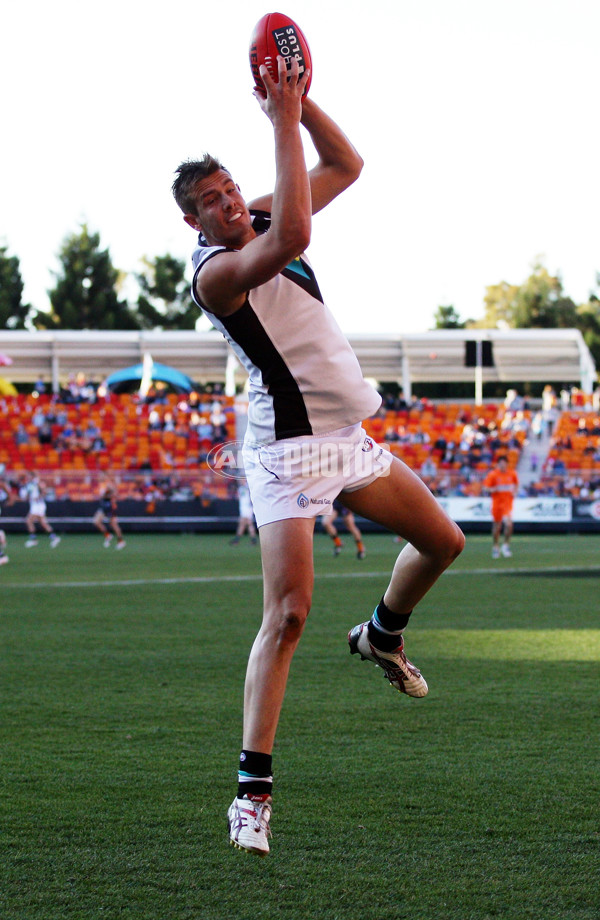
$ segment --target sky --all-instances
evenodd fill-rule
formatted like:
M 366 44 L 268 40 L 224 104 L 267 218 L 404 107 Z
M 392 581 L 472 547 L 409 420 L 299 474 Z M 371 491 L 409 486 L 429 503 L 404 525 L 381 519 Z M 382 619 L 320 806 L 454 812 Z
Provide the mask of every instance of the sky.
M 485 287 L 504 281 L 520 285 L 538 259 L 562 279 L 566 295 L 585 303 L 600 269 L 600 194 L 597 41 L 600 30 L 599 0 L 347 0 L 343 3 L 287 2 L 276 9 L 293 17 L 307 36 L 313 59 L 312 98 L 336 120 L 363 156 L 365 164 L 360 180 L 314 219 L 309 255 L 327 304 L 346 333 L 418 333 L 433 328 L 436 307 L 451 304 L 463 319 L 483 316 Z M 0 41 L 0 85 L 2 89 L 0 163 L 0 240 L 20 261 L 25 301 L 46 310 L 61 242 L 84 222 L 97 233 L 116 267 L 132 276 L 141 269 L 141 259 L 169 253 L 188 262 L 196 239 L 172 199 L 170 188 L 178 163 L 208 150 L 226 163 L 248 200 L 272 190 L 274 181 L 273 130 L 253 96 L 247 49 L 255 21 L 274 8 L 249 0 L 207 4 L 199 0 L 174 0 L 160 4 L 128 0 L 109 0 L 93 5 L 76 0 L 4 0 Z M 308 167 L 317 160 L 308 135 L 304 135 Z

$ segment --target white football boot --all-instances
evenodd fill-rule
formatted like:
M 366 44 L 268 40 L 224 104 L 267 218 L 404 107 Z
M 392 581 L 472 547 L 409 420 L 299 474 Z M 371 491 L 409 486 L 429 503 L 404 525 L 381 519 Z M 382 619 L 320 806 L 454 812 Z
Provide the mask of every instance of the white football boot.
M 236 797 L 228 811 L 228 826 L 231 845 L 246 852 L 264 856 L 269 853 L 269 846 L 268 839 L 271 835 L 269 823 L 272 809 L 272 799 L 269 795 L 261 801 L 254 801 L 245 796 L 241 798 Z
M 351 654 L 360 654 L 362 660 L 370 660 L 382 668 L 391 685 L 401 692 L 416 698 L 424 697 L 428 692 L 428 685 L 418 669 L 405 657 L 403 637 L 400 637 L 400 644 L 396 649 L 387 652 L 376 649 L 371 643 L 368 636 L 368 621 L 354 627 L 348 635 L 348 640 Z

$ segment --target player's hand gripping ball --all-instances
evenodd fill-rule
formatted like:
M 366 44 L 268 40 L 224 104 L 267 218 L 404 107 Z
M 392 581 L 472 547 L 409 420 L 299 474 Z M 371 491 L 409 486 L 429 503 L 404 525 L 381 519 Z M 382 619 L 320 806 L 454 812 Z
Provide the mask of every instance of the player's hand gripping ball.
M 270 13 L 262 17 L 254 28 L 250 45 L 250 65 L 255 85 L 264 96 L 266 96 L 265 86 L 260 76 L 259 68 L 261 64 L 265 64 L 273 81 L 278 82 L 277 56 L 281 55 L 285 60 L 288 72 L 291 68 L 291 62 L 294 58 L 298 61 L 300 77 L 309 68 L 311 72 L 303 95 L 308 93 L 312 78 L 312 62 L 309 46 L 303 33 L 291 18 L 281 13 Z

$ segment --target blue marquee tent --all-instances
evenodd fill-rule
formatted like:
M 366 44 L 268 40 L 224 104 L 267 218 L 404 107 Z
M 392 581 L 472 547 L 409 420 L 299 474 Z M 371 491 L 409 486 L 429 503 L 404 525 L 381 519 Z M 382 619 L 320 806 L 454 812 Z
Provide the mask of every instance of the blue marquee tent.
M 150 378 L 155 381 L 159 381 L 169 384 L 175 389 L 182 392 L 189 392 L 195 389 L 195 385 L 191 378 L 174 368 L 159 363 L 153 362 L 150 369 Z M 143 362 L 112 373 L 105 381 L 105 386 L 110 389 L 116 388 L 121 384 L 133 381 L 141 381 L 144 375 L 145 368 Z

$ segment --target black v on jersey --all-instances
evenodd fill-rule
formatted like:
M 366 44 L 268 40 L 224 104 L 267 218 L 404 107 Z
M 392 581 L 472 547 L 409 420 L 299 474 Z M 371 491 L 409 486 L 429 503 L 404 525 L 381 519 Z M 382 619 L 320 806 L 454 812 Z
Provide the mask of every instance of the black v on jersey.
M 323 301 L 313 269 L 304 255 L 294 260 L 276 277 L 249 292 L 243 306 L 233 314 L 222 318 L 210 313 L 198 299 L 195 291 L 197 275 L 208 260 L 227 250 L 225 246 L 208 246 L 202 238 L 192 257 L 195 270 L 192 296 L 227 340 L 249 376 L 249 404 L 247 442 L 252 445 L 266 444 L 285 438 L 323 434 L 359 422 L 375 413 L 381 404 L 380 396 L 364 379 L 358 361 L 347 340 Z M 260 232 L 266 232 L 270 223 L 268 214 L 253 211 L 254 227 Z

